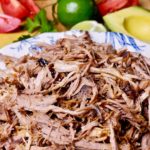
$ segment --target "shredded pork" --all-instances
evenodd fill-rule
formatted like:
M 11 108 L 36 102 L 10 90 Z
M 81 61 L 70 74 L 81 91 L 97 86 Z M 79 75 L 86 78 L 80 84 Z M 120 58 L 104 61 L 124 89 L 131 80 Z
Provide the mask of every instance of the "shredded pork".
M 58 40 L 55 45 L 39 44 L 43 51 L 37 53 L 32 56 L 27 55 L 19 59 L 11 58 L 5 56 L 1 56 L 5 62 L 7 67 L 10 72 L 1 70 L 0 83 L 0 149 L 13 150 L 75 150 L 75 149 L 88 150 L 150 150 L 150 60 L 139 54 L 130 52 L 126 50 L 116 51 L 111 45 L 105 44 L 99 44 L 92 41 L 87 33 L 79 37 L 71 36 Z

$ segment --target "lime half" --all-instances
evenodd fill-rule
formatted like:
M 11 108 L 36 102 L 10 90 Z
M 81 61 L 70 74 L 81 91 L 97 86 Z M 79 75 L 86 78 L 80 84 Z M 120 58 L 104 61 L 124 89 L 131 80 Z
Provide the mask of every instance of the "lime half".
M 99 32 L 103 32 L 107 31 L 104 25 L 99 23 L 95 21 L 83 21 L 75 25 L 70 29 L 73 30 L 77 30 L 92 31 Z

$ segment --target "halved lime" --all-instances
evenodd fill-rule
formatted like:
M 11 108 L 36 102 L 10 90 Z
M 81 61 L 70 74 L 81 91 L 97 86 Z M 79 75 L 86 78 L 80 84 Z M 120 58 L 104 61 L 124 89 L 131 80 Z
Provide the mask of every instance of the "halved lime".
M 103 32 L 107 31 L 104 25 L 99 23 L 95 21 L 83 21 L 75 25 L 70 29 L 73 30 L 79 30 L 90 31 Z

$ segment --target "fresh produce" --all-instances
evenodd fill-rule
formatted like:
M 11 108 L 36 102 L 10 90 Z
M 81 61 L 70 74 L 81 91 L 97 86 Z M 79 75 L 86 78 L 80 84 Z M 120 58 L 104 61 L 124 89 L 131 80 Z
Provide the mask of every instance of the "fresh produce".
M 17 18 L 9 16 L 4 14 L 0 14 L 0 33 L 5 33 L 15 30 L 20 26 L 21 22 L 21 20 Z
M 36 4 L 35 6 L 35 2 L 32 0 L 19 0 L 21 3 L 22 4 L 29 10 L 31 16 L 33 16 L 37 14 L 40 10 L 37 6 Z
M 56 26 L 61 31 L 67 30 L 65 29 L 80 30 L 96 31 L 101 32 L 106 31 L 105 25 L 112 31 L 121 32 L 131 36 L 133 36 L 144 41 L 149 42 L 149 21 L 142 20 L 142 17 L 138 20 L 138 16 L 150 16 L 149 12 L 139 7 L 131 7 L 128 6 L 137 5 L 144 0 L 59 0 L 51 3 L 51 7 L 53 19 L 49 20 L 46 13 L 44 9 L 40 10 L 35 3 L 34 0 L 1 0 L 0 3 L 5 14 L 12 15 L 14 19 L 19 18 L 19 21 L 17 25 L 15 19 L 13 24 L 9 22 L 8 25 L 1 17 L 1 28 L 0 32 L 3 33 L 13 32 L 17 29 L 23 30 L 26 29 L 30 33 L 36 31 L 36 33 L 51 32 L 56 31 Z M 63 28 L 59 28 L 60 27 L 58 21 L 64 25 Z M 97 18 L 97 8 L 101 12 Z M 29 36 L 23 35 L 19 40 L 23 38 L 27 38 Z M 102 16 L 105 23 L 103 26 Z M 6 24 L 5 28 L 2 24 Z M 45 7 L 49 3 L 46 3 Z M 125 9 L 125 7 L 129 7 L 129 8 Z M 137 16 L 135 19 L 134 16 Z M 95 21 L 99 21 L 99 23 Z M 9 28 L 11 24 L 11 28 Z M 138 32 L 135 31 L 138 30 Z M 57 10 L 56 8 L 57 5 Z M 138 21 L 138 26 L 137 24 Z
M 33 1 L 34 0 L 19 0 L 21 1 L 15 0 L 1 0 L 0 2 L 2 9 L 4 12 L 4 13 L 14 17 L 16 17 L 20 19 L 23 19 L 30 16 L 33 16 L 39 12 L 39 8 L 37 7 Z
M 2 0 L 0 1 L 3 12 L 8 15 L 19 18 L 19 19 L 23 19 L 28 16 L 29 16 L 29 12 L 28 12 L 27 8 L 26 8 L 17 0 Z
M 130 20 L 136 16 L 140 16 L 145 20 L 144 18 L 147 17 L 145 18 L 149 17 L 150 19 L 150 12 L 140 7 L 134 6 L 132 7 L 127 8 L 114 12 L 115 13 L 111 13 L 103 17 L 103 19 L 108 28 L 112 31 L 124 33 L 131 36 L 138 37 L 138 34 L 143 34 L 143 36 L 148 36 L 148 37 L 142 38 L 144 39 L 142 40 L 147 42 L 147 38 L 148 40 L 149 38 L 150 33 L 149 36 L 147 33 L 143 33 L 144 29 L 145 31 L 145 24 L 148 24 L 146 25 L 148 28 L 149 24 L 149 21 L 145 21 L 144 24 L 143 22 L 144 26 L 142 25 L 140 25 L 140 30 L 139 28 L 139 24 L 138 26 L 139 19 L 134 18 L 134 23 L 130 24 L 130 28 L 129 30 L 126 28 L 124 23 L 127 18 L 131 16 L 133 17 Z M 136 30 L 136 31 L 133 36 L 132 34 L 134 33 L 130 31 L 132 30 Z M 140 32 L 141 32 L 142 30 L 142 33 L 137 33 Z M 148 29 L 147 27 L 146 29 Z M 141 31 L 138 31 L 139 30 Z
M 99 23 L 95 21 L 83 21 L 75 25 L 70 29 L 75 30 L 81 30 L 90 31 L 105 32 L 106 30 L 105 26 L 104 25 Z
M 46 13 L 47 12 L 43 9 L 41 9 L 39 13 L 33 18 L 35 19 L 28 18 L 25 24 L 25 29 L 26 29 L 30 32 L 32 32 L 36 30 L 37 30 L 42 33 L 43 32 L 44 32 L 56 31 L 56 28 L 54 26 L 52 21 L 47 20 Z
M 33 0 L 27 0 L 29 1 L 22 0 L 18 1 L 14 0 L 2 0 L 0 3 L 3 7 L 4 11 L 5 14 L 1 14 L 0 17 L 0 33 L 6 33 L 8 34 L 0 34 L 0 38 L 1 36 L 3 38 L 3 42 L 0 42 L 0 47 L 1 47 L 12 42 L 25 39 L 43 32 L 51 32 L 56 31 L 56 27 L 55 29 L 54 24 L 52 21 L 48 20 L 46 12 L 43 8 L 39 12 L 39 8 L 35 5 Z M 10 13 L 11 16 L 6 15 L 6 12 Z M 14 33 L 9 33 L 9 35 L 8 32 L 12 32 Z M 12 17 L 13 15 L 17 17 Z M 26 10 L 28 10 L 27 14 L 26 11 Z M 16 8 L 15 9 L 15 10 L 12 9 Z M 12 11 L 13 13 L 10 12 Z M 17 33 L 16 31 L 17 28 Z M 25 9 L 25 13 L 24 11 Z
M 71 26 L 72 26 L 79 22 L 86 20 L 92 19 L 93 15 L 94 15 L 95 7 L 93 0 L 59 0 L 58 4 L 58 8 L 57 12 L 59 21 L 63 24 L 70 27 Z
M 132 35 L 137 38 L 146 42 L 150 42 L 150 16 L 131 16 L 126 18 L 125 17 L 124 25 L 125 29 Z
M 33 31 L 37 30 L 42 33 L 42 32 L 46 32 L 55 31 L 56 29 L 54 27 L 53 23 L 47 19 L 46 12 L 44 9 L 39 10 L 39 9 L 35 4 L 33 0 L 19 0 L 21 1 L 15 0 L 3 0 L 0 2 L 3 10 L 5 14 L 7 14 L 16 17 L 16 18 L 23 19 L 27 18 L 27 20 L 23 22 L 26 22 L 24 23 L 23 23 L 25 27 L 29 32 L 33 32 Z M 13 31 L 13 29 L 13 28 L 10 29 L 5 32 Z M 17 24 L 19 25 L 15 28 L 14 29 L 15 29 L 21 24 Z M 3 34 L 5 31 L 4 29 L 3 32 L 1 31 Z M 14 19 L 14 25 L 16 21 Z M 14 18 L 10 19 L 13 20 L 13 19 Z M 20 21 L 21 23 L 21 20 Z
M 101 15 L 105 15 L 112 12 L 116 11 L 123 8 L 135 5 L 138 5 L 139 4 L 138 0 L 103 0 L 98 4 L 98 8 L 99 10 Z

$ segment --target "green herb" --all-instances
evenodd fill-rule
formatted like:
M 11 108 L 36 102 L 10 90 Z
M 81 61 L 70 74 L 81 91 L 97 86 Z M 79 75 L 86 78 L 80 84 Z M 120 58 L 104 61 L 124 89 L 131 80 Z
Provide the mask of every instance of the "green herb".
M 31 37 L 31 35 L 27 34 L 29 35 L 23 35 L 21 36 L 16 40 L 12 42 L 16 42 L 27 39 Z
M 33 18 L 35 19 L 27 18 L 25 25 L 24 25 L 26 30 L 30 31 L 28 32 L 34 32 L 32 31 L 39 30 L 41 33 L 46 32 L 51 32 L 56 31 L 56 27 L 55 29 L 53 22 L 47 19 L 46 15 L 46 11 L 43 9 L 41 9 L 39 13 Z

